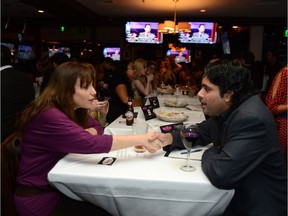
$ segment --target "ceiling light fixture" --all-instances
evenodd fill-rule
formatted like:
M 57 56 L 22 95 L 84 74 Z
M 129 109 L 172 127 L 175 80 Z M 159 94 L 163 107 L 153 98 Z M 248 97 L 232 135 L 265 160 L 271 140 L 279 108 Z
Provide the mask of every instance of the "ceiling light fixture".
M 174 8 L 174 21 L 169 20 L 165 20 L 164 23 L 160 23 L 158 26 L 158 31 L 163 33 L 166 34 L 174 34 L 179 32 L 180 31 L 185 32 L 189 32 L 191 31 L 191 27 L 189 23 L 187 22 L 180 22 L 176 23 L 176 3 L 180 0 L 171 0 L 175 3 Z

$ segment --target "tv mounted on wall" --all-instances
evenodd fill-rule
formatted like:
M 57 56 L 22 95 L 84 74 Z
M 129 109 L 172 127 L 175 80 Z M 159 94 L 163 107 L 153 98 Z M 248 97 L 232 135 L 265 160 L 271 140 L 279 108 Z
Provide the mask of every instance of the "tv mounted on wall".
M 109 57 L 113 59 L 115 61 L 119 61 L 121 56 L 120 55 L 120 47 L 107 47 L 103 49 L 103 53 L 104 57 Z
M 35 59 L 35 47 L 28 45 L 19 45 L 18 48 L 18 59 L 28 60 L 32 60 Z
M 154 44 L 161 44 L 163 41 L 163 34 L 159 32 L 158 31 L 158 22 L 137 22 L 131 21 L 126 23 L 125 28 L 126 41 L 130 43 L 135 43 Z
M 54 47 L 52 48 L 48 48 L 49 53 L 49 57 L 53 56 L 54 54 L 60 52 L 64 53 L 69 57 L 67 58 L 71 58 L 71 51 L 69 47 L 60 47 L 56 48 Z
M 11 43 L 1 42 L 1 45 L 3 45 L 9 48 L 12 54 L 13 50 L 14 52 L 14 47 L 15 47 L 14 43 Z
M 189 23 L 191 27 L 191 32 L 187 33 L 183 32 L 179 32 L 179 41 L 182 43 L 201 44 L 215 44 L 217 41 L 217 23 L 213 22 L 189 22 Z
M 166 54 L 168 56 L 172 55 L 173 56 L 175 57 L 175 61 L 178 63 L 184 62 L 187 63 L 191 62 L 190 50 L 184 49 L 186 50 L 176 49 L 169 49 Z

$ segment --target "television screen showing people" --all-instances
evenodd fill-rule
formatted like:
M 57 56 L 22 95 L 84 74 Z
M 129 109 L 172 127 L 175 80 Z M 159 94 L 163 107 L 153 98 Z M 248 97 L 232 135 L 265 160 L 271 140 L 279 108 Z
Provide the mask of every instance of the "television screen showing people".
M 131 43 L 142 43 L 155 44 L 159 44 L 163 42 L 163 38 L 162 33 L 158 32 L 158 22 L 127 22 L 125 26 L 126 40 Z
M 31 60 L 35 59 L 35 48 L 29 45 L 19 45 L 18 48 L 18 59 L 27 60 Z
M 189 63 L 191 58 L 190 54 L 190 50 L 185 49 L 185 50 L 178 49 L 180 50 L 169 49 L 166 54 L 168 56 L 172 55 L 173 56 L 175 57 L 175 61 L 178 63 L 185 62 L 185 63 Z
M 59 48 L 54 47 L 52 48 L 48 48 L 49 56 L 50 57 L 54 55 L 56 53 L 60 52 L 65 53 L 70 59 L 71 57 L 71 51 L 69 47 L 57 47 Z
M 5 46 L 9 48 L 12 54 L 15 50 L 14 49 L 14 46 L 15 48 L 14 43 L 9 43 L 1 42 L 0 44 Z
M 120 61 L 120 47 L 110 47 L 108 48 L 109 47 L 103 49 L 103 53 L 104 57 L 109 57 L 113 59 L 115 61 Z
M 205 44 L 215 44 L 217 40 L 217 24 L 213 22 L 189 22 L 189 23 L 191 27 L 191 32 L 188 33 L 184 32 L 180 32 L 179 35 L 179 41 L 182 43 L 186 43 Z

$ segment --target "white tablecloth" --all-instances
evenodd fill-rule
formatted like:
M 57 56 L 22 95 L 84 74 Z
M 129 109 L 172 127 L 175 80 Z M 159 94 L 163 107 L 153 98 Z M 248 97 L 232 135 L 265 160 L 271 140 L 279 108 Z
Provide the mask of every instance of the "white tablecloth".
M 105 134 L 119 135 L 123 135 L 132 134 L 132 126 L 127 126 L 126 123 L 125 119 L 121 116 L 119 116 L 119 117 L 106 127 L 104 131 Z M 156 112 L 161 109 L 177 111 L 181 111 L 182 112 L 189 117 L 184 123 L 189 123 L 193 124 L 203 122 L 201 121 L 205 120 L 205 116 L 203 112 L 199 111 L 194 111 L 183 108 L 162 107 L 155 109 L 155 113 Z M 173 122 L 168 122 L 162 121 L 157 118 L 153 118 L 155 119 L 148 120 L 147 122 L 149 126 L 149 130 L 153 130 L 161 132 L 159 126 L 174 124 Z M 138 115 L 134 122 L 141 121 L 145 121 L 145 119 L 142 111 L 140 107 L 135 107 L 133 111 L 138 112 Z
M 89 155 L 73 154 L 68 155 L 58 162 L 56 166 L 49 172 L 48 176 L 49 182 L 66 195 L 77 200 L 85 200 L 95 204 L 105 209 L 111 214 L 115 216 L 187 216 L 196 215 L 194 216 L 220 215 L 226 208 L 233 196 L 233 191 L 220 190 L 214 187 L 203 173 L 200 160 L 191 162 L 198 169 L 193 172 L 184 172 L 178 168 L 185 163 L 186 160 L 163 157 L 164 152 L 160 151 L 155 154 L 145 153 L 137 153 L 131 148 L 104 154 L 93 154 Z M 117 157 L 116 161 L 111 165 L 97 164 L 104 156 Z
M 178 102 L 185 102 L 189 105 L 200 105 L 200 102 L 198 96 L 190 97 L 186 95 L 182 95 L 178 96 Z M 165 106 L 164 104 L 165 100 L 171 100 L 176 101 L 176 96 L 167 94 L 168 95 L 157 95 L 157 96 L 160 106 L 161 107 Z

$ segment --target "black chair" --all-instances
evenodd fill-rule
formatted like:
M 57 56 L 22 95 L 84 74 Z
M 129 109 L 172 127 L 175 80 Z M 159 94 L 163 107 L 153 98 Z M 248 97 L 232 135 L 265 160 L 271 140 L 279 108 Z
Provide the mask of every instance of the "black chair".
M 17 216 L 16 212 L 13 199 L 13 194 L 15 190 L 16 186 L 16 176 L 17 176 L 19 160 L 21 144 L 21 139 L 18 133 L 13 133 L 5 139 L 1 144 L 1 195 L 2 199 L 1 201 L 3 205 L 1 210 L 4 210 L 4 215 L 9 216 Z

